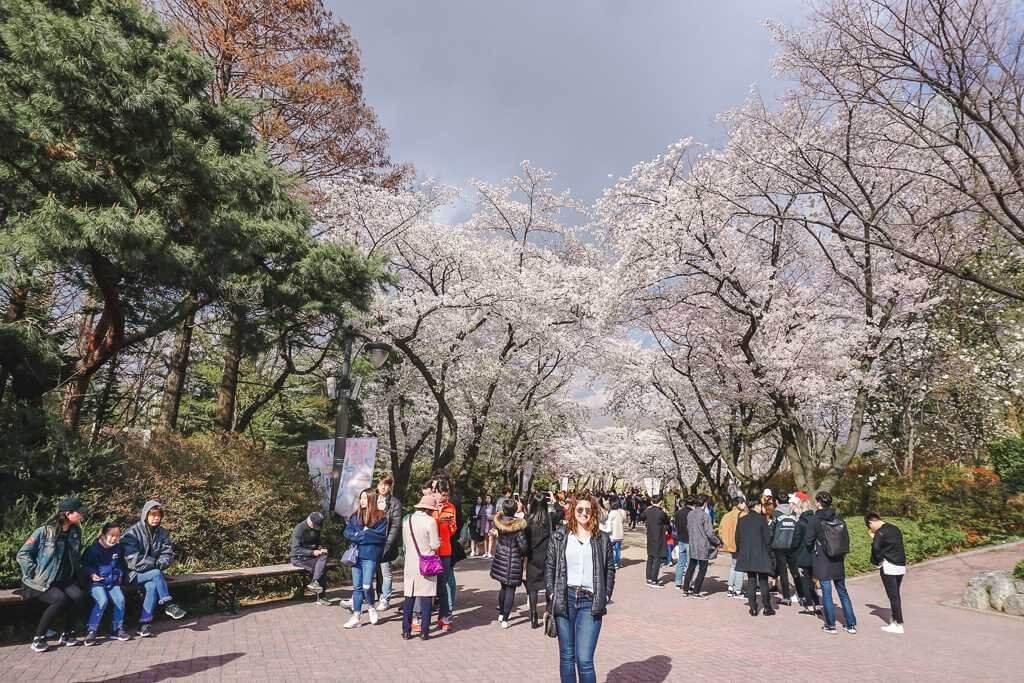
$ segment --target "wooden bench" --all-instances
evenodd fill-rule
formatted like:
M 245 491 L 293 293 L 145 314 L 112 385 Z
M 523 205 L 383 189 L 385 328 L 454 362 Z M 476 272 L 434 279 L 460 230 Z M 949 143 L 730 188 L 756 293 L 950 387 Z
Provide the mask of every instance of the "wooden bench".
M 215 608 L 237 613 L 238 584 L 243 581 L 262 578 L 271 578 L 287 576 L 299 576 L 304 582 L 309 570 L 289 564 L 280 564 L 258 567 L 208 571 L 189 574 L 169 575 L 167 579 L 169 587 L 198 585 L 210 583 L 214 583 L 214 600 Z M 0 589 L 0 605 L 25 602 L 25 598 L 15 592 L 16 589 Z M 140 587 L 136 584 L 127 584 L 121 587 L 127 593 L 138 592 Z M 338 561 L 330 561 L 326 564 L 328 569 L 339 566 Z

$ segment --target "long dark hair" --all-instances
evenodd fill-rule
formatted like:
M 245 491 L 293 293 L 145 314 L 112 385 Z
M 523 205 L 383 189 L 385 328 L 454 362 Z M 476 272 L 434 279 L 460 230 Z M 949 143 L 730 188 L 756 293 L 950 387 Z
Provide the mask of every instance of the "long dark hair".
M 532 527 L 540 529 L 550 529 L 550 515 L 548 507 L 548 496 L 544 493 L 537 492 L 532 495 L 529 502 L 528 517 L 528 524 Z

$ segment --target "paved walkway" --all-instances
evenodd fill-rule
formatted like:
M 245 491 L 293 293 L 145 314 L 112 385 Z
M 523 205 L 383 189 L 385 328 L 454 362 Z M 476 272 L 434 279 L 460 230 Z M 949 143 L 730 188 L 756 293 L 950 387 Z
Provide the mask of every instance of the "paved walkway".
M 903 585 L 907 633 L 899 637 L 880 632 L 889 610 L 877 576 L 860 577 L 849 584 L 861 633 L 830 636 L 820 633 L 818 620 L 784 606 L 775 617 L 749 617 L 745 603 L 724 597 L 722 576 L 729 566 L 725 557 L 712 566 L 705 588 L 717 593 L 705 601 L 687 599 L 670 587 L 652 590 L 643 584 L 643 536 L 631 534 L 610 613 L 605 619 L 597 653 L 598 680 L 639 683 L 693 680 L 740 681 L 771 679 L 898 681 L 1024 681 L 1024 620 L 983 614 L 940 604 L 958 596 L 968 577 L 979 570 L 1008 568 L 1024 556 L 1024 544 L 953 557 L 912 569 Z M 456 627 L 427 641 L 401 641 L 398 611 L 389 609 L 379 626 L 346 631 L 341 627 L 349 613 L 339 607 L 318 607 L 310 603 L 284 602 L 244 610 L 240 615 L 212 615 L 177 623 L 158 622 L 156 638 L 35 654 L 24 643 L 0 648 L 0 681 L 237 681 L 246 683 L 289 681 L 557 681 L 557 644 L 530 627 L 525 606 L 513 617 L 513 628 L 503 631 L 495 623 L 496 586 L 487 576 L 487 560 L 473 559 L 460 564 Z

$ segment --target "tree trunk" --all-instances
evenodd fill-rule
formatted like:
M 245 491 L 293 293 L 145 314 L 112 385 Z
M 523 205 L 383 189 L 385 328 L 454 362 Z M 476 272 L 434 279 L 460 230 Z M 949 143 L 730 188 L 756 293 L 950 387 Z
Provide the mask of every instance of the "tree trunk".
M 108 364 L 104 387 L 97 402 L 92 432 L 90 438 L 90 447 L 94 447 L 98 440 L 103 427 L 106 422 L 111 398 L 116 380 L 117 362 L 118 358 L 116 355 Z
M 96 370 L 83 370 L 68 383 L 65 389 L 61 412 L 63 424 L 71 431 L 77 430 L 80 420 L 85 397 L 91 383 L 91 378 Z
M 173 348 L 168 373 L 164 385 L 159 426 L 163 429 L 170 431 L 176 430 L 183 390 L 185 383 L 190 356 L 190 350 L 196 315 L 194 311 L 176 326 Z
M 233 309 L 230 314 L 231 322 L 228 334 L 224 341 L 223 372 L 218 394 L 217 408 L 214 422 L 221 431 L 227 432 L 233 429 L 237 396 L 240 363 L 242 358 L 243 340 L 245 321 L 245 314 L 241 310 Z

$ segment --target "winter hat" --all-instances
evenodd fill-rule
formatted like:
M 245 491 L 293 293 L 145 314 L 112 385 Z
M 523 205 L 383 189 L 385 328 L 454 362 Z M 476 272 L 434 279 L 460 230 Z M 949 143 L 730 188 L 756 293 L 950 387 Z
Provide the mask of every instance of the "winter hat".
M 762 494 L 763 499 L 764 498 L 768 498 L 772 497 L 772 490 L 768 488 L 765 488 Z
M 794 504 L 800 502 L 809 500 L 809 496 L 807 493 L 800 491 L 795 491 L 790 497 L 790 502 Z
M 317 529 L 321 528 L 323 521 L 323 514 L 320 512 L 312 512 L 308 517 L 308 519 L 313 528 Z
M 426 494 L 421 497 L 421 500 L 413 508 L 435 511 L 438 509 L 437 497 L 433 494 Z
M 89 513 L 89 509 L 78 497 L 70 497 L 61 501 L 58 505 L 58 512 L 68 513 L 75 512 L 79 512 L 84 515 Z

